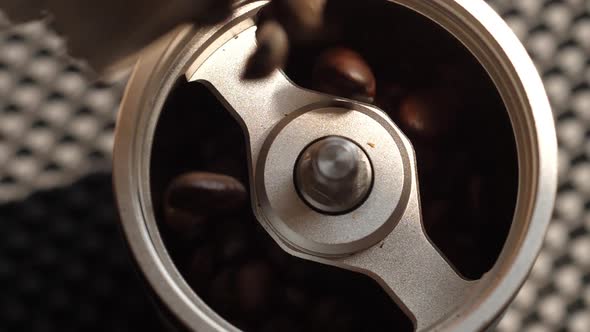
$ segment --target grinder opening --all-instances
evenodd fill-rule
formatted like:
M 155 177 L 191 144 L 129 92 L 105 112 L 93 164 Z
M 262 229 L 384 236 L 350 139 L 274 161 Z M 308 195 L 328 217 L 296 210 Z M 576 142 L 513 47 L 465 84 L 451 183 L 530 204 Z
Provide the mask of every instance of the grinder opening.
M 340 90 L 330 90 L 329 75 L 319 82 L 315 76 L 324 73 L 315 69 L 326 56 L 346 57 L 349 50 L 359 55 L 374 72 L 376 88 L 372 102 L 387 113 L 411 141 L 416 152 L 423 224 L 429 238 L 463 276 L 469 279 L 478 279 L 494 265 L 503 246 L 510 228 L 516 202 L 518 167 L 513 133 L 506 109 L 493 83 L 483 68 L 464 46 L 447 32 L 431 21 L 399 5 L 377 1 L 337 5 L 332 0 L 328 5 L 328 14 L 338 18 L 342 31 L 328 40 L 293 48 L 285 74 L 300 86 L 336 95 Z M 248 188 L 247 146 L 241 127 L 212 94 L 202 85 L 180 78 L 166 102 L 157 125 L 151 157 L 151 194 L 165 245 L 179 270 L 198 295 L 217 312 L 237 327 L 247 330 L 281 330 L 285 328 L 312 326 L 312 330 L 334 329 L 337 324 L 342 330 L 376 330 L 393 326 L 400 330 L 413 330 L 411 319 L 387 295 L 376 282 L 365 276 L 292 257 L 283 252 L 262 229 L 249 208 L 222 213 L 208 222 L 199 219 L 189 230 L 178 231 L 166 221 L 164 206 L 167 188 L 178 176 L 191 171 L 222 173 L 236 178 Z M 224 207 L 209 206 L 212 211 Z M 344 97 L 359 97 L 356 93 Z

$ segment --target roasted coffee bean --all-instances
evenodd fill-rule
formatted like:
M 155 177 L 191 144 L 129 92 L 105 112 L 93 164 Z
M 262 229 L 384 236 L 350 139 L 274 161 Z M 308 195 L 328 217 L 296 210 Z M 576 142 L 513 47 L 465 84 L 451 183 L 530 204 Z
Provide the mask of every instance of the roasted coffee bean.
M 247 198 L 247 193 L 245 188 L 237 179 L 227 176 L 218 174 L 201 172 L 192 172 L 176 177 L 167 190 L 165 200 L 165 208 L 167 216 L 173 216 L 180 215 L 184 217 L 177 220 L 173 218 L 168 218 L 167 221 L 172 228 L 178 228 L 176 222 L 182 223 L 201 220 L 205 217 L 217 216 L 233 212 L 244 206 Z
M 205 247 L 199 248 L 195 250 L 189 259 L 187 271 L 187 281 L 196 292 L 205 291 L 209 286 L 213 277 L 214 272 L 214 254 L 211 246 L 206 246 Z
M 376 79 L 370 67 L 359 53 L 347 48 L 332 48 L 323 52 L 318 59 L 313 70 L 312 78 L 313 84 L 315 89 L 322 92 L 365 102 L 372 102 L 375 96 L 376 90 Z
M 255 315 L 264 314 L 272 305 L 271 301 L 274 289 L 274 277 L 272 271 L 267 263 L 262 261 L 253 261 L 243 265 L 237 273 L 236 286 L 236 294 L 242 311 L 248 315 Z
M 251 251 L 251 245 L 254 239 L 248 236 L 247 230 L 243 227 L 235 227 L 229 230 L 222 239 L 217 248 L 217 253 L 220 257 L 220 260 L 225 263 L 230 263 L 247 257 L 252 254 Z M 234 223 L 241 226 L 238 221 L 231 221 Z
M 260 79 L 269 75 L 275 70 L 282 67 L 285 63 L 287 58 L 289 47 L 289 42 L 287 34 L 282 26 L 273 20 L 262 23 L 258 28 L 256 35 L 258 44 L 254 54 L 251 55 L 246 65 L 246 67 L 242 75 L 243 79 Z
M 416 138 L 421 139 L 425 138 L 429 139 L 440 138 L 455 128 L 460 107 L 459 102 L 445 89 L 428 89 L 430 90 L 417 91 L 408 95 L 401 103 L 399 113 L 399 125 L 412 138 Z
M 235 283 L 236 277 L 236 271 L 232 268 L 229 267 L 222 270 L 216 275 L 212 281 L 211 286 L 208 290 L 208 296 L 207 301 L 213 309 L 224 315 L 234 314 L 238 310 L 236 298 L 236 287 Z

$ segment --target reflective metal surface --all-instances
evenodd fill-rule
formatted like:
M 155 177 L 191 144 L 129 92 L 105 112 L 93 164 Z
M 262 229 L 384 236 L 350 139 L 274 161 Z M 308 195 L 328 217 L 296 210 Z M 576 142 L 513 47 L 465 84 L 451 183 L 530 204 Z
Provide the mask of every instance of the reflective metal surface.
M 305 148 L 298 158 L 294 172 L 296 189 L 306 203 L 320 212 L 331 214 L 343 214 L 358 207 L 369 195 L 373 182 L 373 172 L 371 163 L 367 155 L 361 147 L 351 140 L 338 136 L 328 136 L 315 141 Z
M 396 1 L 433 19 L 458 37 L 478 58 L 498 87 L 510 114 L 516 136 L 520 171 L 519 193 L 515 217 L 508 240 L 495 267 L 477 282 L 467 282 L 460 277 L 433 246 L 423 231 L 414 154 L 410 143 L 381 111 L 372 107 L 297 88 L 278 71 L 268 79 L 256 82 L 242 82 L 239 78 L 245 58 L 254 47 L 254 30 L 251 18 L 261 1 L 242 7 L 231 20 L 213 30 L 193 31 L 189 26 L 142 58 L 136 69 L 125 98 L 117 132 L 115 159 L 115 185 L 124 228 L 132 249 L 148 280 L 162 300 L 181 321 L 194 330 L 234 330 L 230 325 L 210 310 L 180 277 L 162 243 L 154 218 L 148 181 L 150 148 L 155 124 L 164 101 L 176 78 L 184 74 L 192 80 L 200 80 L 215 90 L 244 128 L 250 147 L 251 187 L 253 206 L 261 223 L 284 249 L 299 257 L 358 271 L 375 278 L 414 319 L 417 330 L 441 330 L 474 331 L 489 326 L 501 312 L 524 280 L 538 252 L 551 213 L 556 183 L 556 141 L 550 109 L 540 80 L 524 49 L 503 21 L 484 2 L 469 0 L 441 0 L 435 1 L 402 0 Z M 372 163 L 375 179 L 372 191 L 364 204 L 346 215 L 329 216 L 310 209 L 295 191 L 293 171 L 300 152 L 313 141 L 328 135 L 340 135 L 361 144 L 372 143 L 381 153 L 365 148 Z M 381 199 L 387 199 L 388 204 L 378 205 Z M 351 131 L 351 122 L 358 127 Z

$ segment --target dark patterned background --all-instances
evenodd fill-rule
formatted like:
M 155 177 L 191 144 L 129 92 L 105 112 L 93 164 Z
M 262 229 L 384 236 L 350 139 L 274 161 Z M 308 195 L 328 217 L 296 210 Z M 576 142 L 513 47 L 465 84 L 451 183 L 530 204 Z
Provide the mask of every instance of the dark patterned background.
M 94 83 L 64 57 L 64 42 L 40 21 L 11 27 L 0 13 L 0 230 L 0 331 L 160 331 L 161 327 L 136 276 L 117 226 L 109 173 L 114 119 L 125 80 L 108 85 Z M 553 220 L 542 251 L 530 277 L 501 322 L 497 330 L 533 332 L 556 331 L 590 332 L 590 160 L 590 15 L 590 0 L 489 0 L 528 48 L 544 78 L 558 124 L 560 175 L 560 191 Z

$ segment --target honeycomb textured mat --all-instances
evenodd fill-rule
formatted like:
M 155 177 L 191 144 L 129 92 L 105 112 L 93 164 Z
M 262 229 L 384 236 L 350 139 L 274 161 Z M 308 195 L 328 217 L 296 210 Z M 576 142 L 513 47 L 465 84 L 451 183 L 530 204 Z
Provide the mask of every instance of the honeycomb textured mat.
M 162 331 L 145 291 L 136 277 L 117 225 L 109 175 L 114 118 L 125 80 L 108 85 L 94 83 L 64 55 L 64 42 L 40 21 L 12 27 L 0 13 L 0 204 L 0 283 L 0 331 Z M 503 332 L 516 331 L 532 332 L 555 331 L 589 332 L 590 325 L 590 0 L 489 0 L 490 4 L 502 15 L 527 47 L 544 79 L 558 122 L 560 188 L 553 219 L 542 251 L 528 280 L 496 329 Z
M 34 190 L 48 188 L 66 184 L 92 170 L 108 169 L 113 137 L 114 118 L 125 82 L 120 82 L 110 85 L 95 83 L 85 76 L 79 68 L 65 57 L 63 40 L 47 29 L 43 22 L 33 22 L 0 31 L 0 201 L 8 201 L 23 198 Z

